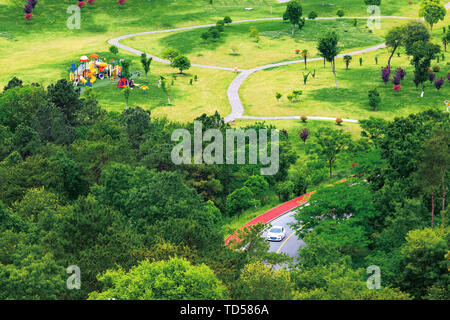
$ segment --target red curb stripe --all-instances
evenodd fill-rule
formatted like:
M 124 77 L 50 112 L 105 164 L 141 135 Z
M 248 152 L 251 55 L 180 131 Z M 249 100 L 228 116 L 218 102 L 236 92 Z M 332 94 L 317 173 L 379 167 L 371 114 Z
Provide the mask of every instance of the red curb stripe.
M 299 197 L 286 202 L 276 207 L 253 219 L 242 227 L 241 230 L 247 226 L 254 225 L 258 223 L 262 223 L 265 224 L 279 217 L 297 207 L 298 207 L 307 202 L 307 199 L 316 191 L 312 191 Z M 232 239 L 237 239 L 237 233 L 229 236 L 225 239 L 225 245 L 228 245 Z M 346 181 L 345 178 L 338 181 L 337 183 Z

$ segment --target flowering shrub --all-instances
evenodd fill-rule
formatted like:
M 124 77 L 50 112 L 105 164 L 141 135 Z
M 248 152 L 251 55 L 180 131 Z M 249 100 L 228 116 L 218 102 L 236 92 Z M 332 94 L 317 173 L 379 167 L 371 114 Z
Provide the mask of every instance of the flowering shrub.
M 395 85 L 399 85 L 401 81 L 401 75 L 400 75 L 397 73 L 394 77 L 392 81 L 394 84 Z
M 404 69 L 400 68 L 399 67 L 396 71 L 396 76 L 398 75 L 401 81 L 402 80 L 403 80 L 406 74 L 406 71 Z
M 433 65 L 432 71 L 436 73 L 439 73 L 441 69 L 439 65 L 435 65 L 434 67 Z
M 440 79 L 437 79 L 434 83 L 437 90 L 441 90 L 440 89 L 443 85 L 445 81 L 443 78 L 438 78 Z
M 300 50 L 299 49 L 295 49 L 295 53 L 298 54 L 300 53 Z
M 397 92 L 403 87 L 399 84 L 396 85 L 395 84 L 393 89 L 396 93 Z
M 389 80 L 390 74 L 390 69 L 388 65 L 387 67 L 383 68 L 381 72 L 381 76 L 384 83 L 386 84 Z
M 80 9 L 84 7 L 86 4 L 84 0 L 80 0 L 82 1 L 78 1 L 78 6 Z
M 431 83 L 433 82 L 435 78 L 435 74 L 432 72 L 430 72 L 429 75 L 429 79 Z
M 337 125 L 341 125 L 343 122 L 344 121 L 340 118 L 336 118 L 335 122 L 336 122 Z
M 25 6 L 24 5 L 25 19 L 29 21 L 30 21 L 33 16 L 32 11 L 34 9 L 38 2 L 37 0 L 28 0 Z
M 301 118 L 302 122 L 306 122 L 308 118 L 306 117 L 308 116 L 303 116 L 305 115 L 301 116 Z

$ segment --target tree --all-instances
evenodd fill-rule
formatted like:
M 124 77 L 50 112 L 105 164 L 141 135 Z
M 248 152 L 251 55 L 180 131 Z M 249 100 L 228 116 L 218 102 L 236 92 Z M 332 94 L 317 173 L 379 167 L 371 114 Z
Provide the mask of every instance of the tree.
M 126 104 L 126 109 L 128 109 L 128 105 L 129 97 L 131 93 L 131 88 L 127 86 L 123 89 L 122 90 L 125 100 Z
M 303 49 L 301 53 L 304 59 L 305 69 L 307 69 L 307 61 L 308 51 L 307 49 Z
M 184 56 L 180 55 L 179 54 L 172 62 L 170 67 L 177 68 L 180 70 L 180 74 L 184 73 L 183 72 L 183 70 L 188 70 L 191 66 L 191 64 L 188 58 Z
M 298 25 L 300 26 L 300 23 L 302 15 L 302 7 L 299 1 L 297 0 L 291 0 L 288 4 L 286 8 L 286 10 L 283 15 L 283 20 L 289 20 L 292 26 L 292 35 L 294 35 L 295 30 L 295 26 Z
M 376 88 L 369 90 L 368 94 L 369 102 L 369 107 L 370 105 L 373 109 L 373 111 L 377 111 L 377 107 L 378 107 L 381 101 L 380 95 Z
M 143 67 L 146 77 L 147 82 L 148 80 L 148 73 L 150 70 L 150 66 L 153 59 L 152 57 L 147 58 L 147 55 L 144 53 L 142 53 L 141 56 L 141 63 Z
M 326 60 L 327 61 L 332 63 L 332 70 L 335 78 L 336 88 L 338 88 L 338 86 L 335 69 L 335 58 L 338 54 L 340 50 L 339 51 L 338 44 L 339 38 L 336 32 L 334 31 L 329 31 L 319 38 L 317 49 Z
M 343 17 L 345 15 L 344 10 L 340 9 L 336 11 L 338 12 L 335 14 L 339 17 Z
M 348 71 L 349 63 L 351 62 L 352 58 L 353 57 L 349 55 L 345 55 L 343 58 L 346 64 L 346 68 Z
M 122 68 L 121 73 L 122 78 L 129 79 L 131 76 L 130 68 L 131 62 L 130 60 L 122 60 L 120 63 Z
M 312 20 L 316 19 L 318 15 L 317 14 L 315 11 L 311 11 L 308 16 L 308 19 Z
M 367 5 L 371 5 L 380 6 L 381 4 L 381 0 L 364 0 L 364 3 Z
M 167 83 L 166 79 L 161 76 L 160 75 L 161 79 L 161 89 L 164 91 L 168 98 L 168 105 L 172 104 L 171 103 L 171 93 L 172 85 L 171 85 L 168 83 Z
M 402 44 L 405 48 L 405 50 L 408 55 L 412 55 L 413 50 L 413 46 L 416 42 L 425 43 L 429 41 L 431 36 L 430 33 L 424 23 L 420 21 L 412 21 L 405 25 L 404 36 Z
M 437 23 L 441 20 L 444 20 L 444 18 L 446 14 L 446 9 L 444 5 L 443 4 L 442 5 L 440 0 L 422 0 L 419 12 L 419 16 L 424 18 L 426 22 L 430 25 L 430 33 L 432 34 L 433 29 L 433 25 Z
M 445 211 L 445 175 L 450 162 L 450 140 L 448 136 L 448 126 L 447 130 L 440 128 L 435 128 L 429 138 L 422 143 L 419 155 L 418 169 L 415 173 L 416 182 L 427 195 L 431 194 L 431 216 L 432 214 L 431 226 L 434 227 L 434 210 L 435 206 L 434 201 L 435 189 L 441 185 L 442 193 L 442 219 L 441 223 L 443 228 L 444 222 L 443 212 Z
M 447 51 L 447 46 L 450 42 L 450 29 L 448 29 L 447 32 L 445 32 L 442 38 L 442 43 L 443 41 L 445 51 Z
M 291 181 L 282 181 L 277 183 L 275 187 L 275 191 L 278 196 L 280 201 L 287 201 L 292 197 L 294 189 L 294 183 Z
M 332 179 L 332 169 L 335 163 L 336 159 L 340 152 L 346 149 L 349 145 L 351 141 L 351 137 L 349 133 L 345 132 L 342 130 L 334 130 L 330 128 L 325 128 L 320 130 L 317 136 L 317 141 L 319 148 L 315 150 L 320 159 L 326 160 L 329 166 L 330 180 Z
M 390 66 L 391 60 L 395 52 L 399 47 L 402 43 L 403 40 L 405 36 L 405 27 L 403 26 L 398 26 L 400 27 L 395 27 L 389 30 L 385 37 L 385 43 L 387 47 L 391 50 L 391 53 L 388 59 L 388 66 L 390 69 Z
M 176 258 L 172 258 L 167 261 L 160 261 L 151 263 L 148 261 L 143 261 L 136 266 L 132 268 L 127 272 L 122 269 L 114 270 L 109 270 L 98 277 L 99 281 L 103 283 L 103 292 L 92 292 L 89 296 L 90 300 L 118 299 L 123 300 L 161 300 L 196 300 L 200 299 L 213 300 L 227 299 L 227 292 L 226 288 L 217 278 L 209 267 L 204 264 L 198 265 L 193 265 L 185 259 Z
M 146 134 L 148 133 L 150 126 L 150 117 L 151 113 L 150 110 L 145 110 L 138 106 L 134 108 L 130 108 L 123 111 L 121 117 L 126 127 L 127 135 L 132 146 L 137 149 L 143 141 L 147 138 Z
M 216 24 L 216 28 L 217 28 L 219 32 L 223 32 L 224 31 L 224 27 L 225 23 L 223 20 L 218 20 Z
M 47 89 L 47 99 L 63 112 L 68 123 L 72 125 L 76 125 L 77 123 L 76 115 L 82 108 L 82 101 L 80 98 L 80 94 L 79 89 L 77 89 L 70 83 L 65 79 L 58 80 L 56 84 L 51 84 Z
M 233 289 L 233 294 L 235 299 L 244 300 L 288 300 L 292 298 L 294 286 L 290 278 L 289 272 L 283 269 L 276 271 L 268 267 L 262 261 L 257 261 L 246 265 Z
M 227 213 L 231 216 L 236 215 L 240 216 L 243 211 L 255 205 L 254 195 L 248 187 L 244 186 L 243 188 L 237 189 L 228 195 L 226 199 L 226 209 Z
M 302 130 L 298 132 L 300 138 L 303 140 L 304 144 L 306 144 L 306 140 L 307 140 L 310 134 L 309 130 L 306 128 L 302 129 Z
M 407 242 L 401 249 L 402 260 L 401 265 L 402 268 L 400 285 L 403 290 L 410 293 L 417 299 L 423 298 L 431 287 L 440 287 L 445 290 L 447 298 L 449 293 L 448 288 L 449 279 L 448 268 L 448 262 L 445 257 L 448 252 L 450 241 L 448 228 L 444 229 L 437 229 L 428 228 L 421 230 L 411 230 L 407 235 Z
M 255 39 L 256 42 L 259 42 L 259 32 L 256 27 L 252 26 L 250 28 L 250 37 L 254 39 Z
M 255 176 L 250 176 L 244 184 L 244 186 L 249 188 L 255 197 L 255 198 L 259 200 L 263 203 L 265 202 L 265 198 L 269 190 L 269 185 L 265 178 L 261 176 L 257 175 L 253 175 Z
M 279 101 L 282 96 L 282 94 L 280 92 L 276 92 L 275 96 L 277 100 L 278 103 Z
M 117 55 L 119 51 L 117 47 L 113 45 L 111 46 L 110 46 L 109 50 L 113 55 Z
M 11 80 L 9 80 L 8 84 L 4 87 L 3 91 L 5 92 L 6 91 L 9 89 L 16 87 L 23 87 L 23 81 L 14 76 Z
M 225 16 L 223 20 L 225 24 L 229 24 L 232 23 L 232 19 L 228 16 Z
M 162 58 L 169 60 L 171 62 L 178 56 L 180 55 L 179 49 L 178 51 L 177 49 L 170 47 L 169 47 L 165 49 L 162 54 Z
M 411 46 L 409 50 L 410 54 L 413 56 L 410 63 L 414 66 L 414 77 L 416 82 L 422 85 L 422 95 L 424 91 L 424 83 L 427 79 L 429 75 L 429 69 L 431 64 L 431 60 L 435 59 L 436 55 L 440 52 L 440 46 L 436 44 L 429 42 L 424 43 L 420 41 L 418 41 Z

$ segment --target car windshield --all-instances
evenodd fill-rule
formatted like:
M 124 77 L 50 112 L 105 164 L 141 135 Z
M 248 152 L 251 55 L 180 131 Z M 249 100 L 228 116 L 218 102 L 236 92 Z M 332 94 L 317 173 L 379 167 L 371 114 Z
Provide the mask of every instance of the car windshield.
M 281 233 L 282 231 L 282 229 L 278 227 L 270 229 L 270 232 L 273 233 Z

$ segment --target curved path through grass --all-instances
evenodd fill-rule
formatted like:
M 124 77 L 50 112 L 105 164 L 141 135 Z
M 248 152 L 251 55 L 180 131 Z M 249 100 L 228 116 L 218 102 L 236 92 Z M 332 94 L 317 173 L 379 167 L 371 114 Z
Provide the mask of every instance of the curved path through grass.
M 232 112 L 223 119 L 227 122 L 237 119 L 272 120 L 295 119 L 300 119 L 300 116 L 279 116 L 267 117 L 245 116 L 242 102 L 239 96 L 239 89 L 242 84 L 249 76 L 258 71 L 292 64 L 304 63 L 304 59 L 300 60 L 295 60 L 265 65 L 247 70 L 243 69 L 238 69 L 239 73 L 229 86 L 227 90 L 228 99 L 231 106 Z M 143 52 L 120 43 L 119 41 L 124 39 L 142 35 L 154 34 L 196 29 L 215 26 L 215 24 L 205 24 L 196 26 L 144 32 L 126 35 L 109 40 L 108 43 L 140 56 Z M 376 50 L 385 47 L 385 43 L 364 49 L 339 55 L 336 58 L 341 58 L 345 55 L 356 55 Z M 334 17 L 322 17 L 315 20 L 357 19 L 363 19 L 365 20 L 375 18 L 373 17 L 344 17 L 340 18 Z M 198 67 L 231 71 L 236 71 L 232 68 L 228 68 L 224 67 L 198 64 L 191 64 L 195 67 Z M 259 21 L 282 20 L 282 18 L 262 18 L 258 19 L 254 19 L 235 21 L 231 23 L 241 23 Z M 379 19 L 401 19 L 408 20 L 417 18 L 394 16 L 380 16 Z M 171 62 L 152 55 L 147 54 L 147 57 L 151 57 L 157 62 L 169 64 Z M 334 121 L 337 117 L 308 117 L 309 119 L 316 120 L 329 120 Z M 358 123 L 358 120 L 350 119 L 341 119 L 345 122 Z M 322 60 L 322 57 L 307 59 L 307 62 Z M 450 2 L 445 5 L 446 9 L 450 9 Z

